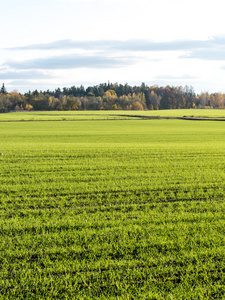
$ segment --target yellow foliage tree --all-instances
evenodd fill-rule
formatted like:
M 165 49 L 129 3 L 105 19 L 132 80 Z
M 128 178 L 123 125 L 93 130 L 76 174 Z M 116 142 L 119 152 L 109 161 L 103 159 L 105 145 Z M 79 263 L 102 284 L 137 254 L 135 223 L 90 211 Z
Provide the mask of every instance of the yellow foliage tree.
M 131 105 L 131 109 L 134 110 L 144 110 L 143 107 L 144 106 L 140 103 L 136 101 L 137 102 L 133 102 Z
M 103 97 L 106 98 L 111 98 L 116 99 L 117 97 L 117 95 L 115 91 L 113 90 L 109 90 L 105 92 Z
M 26 104 L 25 109 L 26 110 L 28 110 L 29 111 L 33 109 L 33 106 L 30 104 Z

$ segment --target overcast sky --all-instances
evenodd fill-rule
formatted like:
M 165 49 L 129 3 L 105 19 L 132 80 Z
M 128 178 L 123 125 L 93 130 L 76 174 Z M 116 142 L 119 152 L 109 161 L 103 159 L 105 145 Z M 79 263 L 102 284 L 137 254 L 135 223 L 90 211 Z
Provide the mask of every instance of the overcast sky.
M 143 81 L 148 85 L 192 85 L 198 94 L 202 91 L 217 92 L 225 92 L 225 50 L 224 1 L 220 0 L 209 1 L 203 0 L 89 0 L 1 0 L 0 5 L 1 16 L 0 21 L 0 82 L 5 83 L 8 92 L 15 89 L 21 92 L 37 89 L 42 90 L 81 85 L 87 86 L 109 81 L 134 85 L 140 85 Z

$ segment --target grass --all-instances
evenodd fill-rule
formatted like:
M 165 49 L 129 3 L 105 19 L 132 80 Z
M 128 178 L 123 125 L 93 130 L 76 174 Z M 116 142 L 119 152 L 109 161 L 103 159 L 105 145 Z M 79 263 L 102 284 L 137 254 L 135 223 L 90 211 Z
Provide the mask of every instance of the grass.
M 41 111 L 19 112 L 15 112 L 0 114 L 0 122 L 9 121 L 66 121 L 89 120 L 117 120 L 138 119 L 138 117 L 131 117 L 134 116 L 141 116 L 139 117 L 147 116 L 170 117 L 183 117 L 210 118 L 225 118 L 225 109 L 175 109 L 173 110 L 163 110 L 141 111 L 119 111 L 115 110 L 111 111 L 63 111 Z
M 0 122 L 0 150 L 4 155 L 0 157 L 0 251 L 1 272 L 0 293 L 4 299 L 223 299 L 225 295 L 225 256 L 224 252 L 225 238 L 225 204 L 224 200 L 225 186 L 225 161 L 224 157 L 225 145 L 225 123 L 212 121 L 159 120 L 97 120 L 66 122 Z
M 102 113 L 102 111 L 65 111 L 61 112 L 57 111 L 49 111 L 51 112 L 45 111 L 33 111 L 29 112 L 25 111 L 27 112 L 13 112 L 0 114 L 0 122 L 17 121 L 74 121 L 81 120 L 79 121 L 86 120 L 121 120 L 119 119 L 126 120 L 131 118 L 128 116 L 121 116 L 117 114 L 113 114 L 113 111 L 106 112 Z

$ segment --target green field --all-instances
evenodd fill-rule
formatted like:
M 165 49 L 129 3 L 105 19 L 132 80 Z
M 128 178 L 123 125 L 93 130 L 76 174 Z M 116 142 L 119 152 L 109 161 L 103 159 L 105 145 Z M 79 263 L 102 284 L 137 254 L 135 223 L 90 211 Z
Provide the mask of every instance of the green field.
M 121 119 L 124 120 L 131 119 L 128 114 L 127 116 L 118 111 L 118 112 L 114 113 L 114 111 L 106 111 L 108 112 L 100 111 L 65 111 L 61 112 L 57 111 L 52 112 L 46 111 L 32 111 L 30 112 L 15 112 L 0 114 L 0 122 L 29 121 L 66 121 L 101 120 L 117 120 Z M 122 116 L 119 115 L 121 114 Z
M 213 121 L 167 120 L 163 119 L 151 120 L 108 120 L 107 116 L 110 112 L 100 112 L 101 120 L 91 117 L 99 112 L 52 112 L 0 114 L 0 140 L 0 194 L 0 278 L 0 299 L 204 299 L 225 299 L 225 122 Z M 198 113 L 208 113 L 207 117 L 225 117 L 225 110 L 192 110 Z M 191 110 L 182 111 L 168 111 L 166 112 L 183 115 L 194 114 Z M 66 114 L 75 116 L 75 121 L 60 122 Z M 84 118 L 80 122 L 76 117 L 82 113 Z M 28 121 L 32 114 L 33 122 L 24 121 L 27 115 Z M 52 121 L 56 116 L 58 121 Z M 152 112 L 140 112 L 144 114 Z
M 89 120 L 103 120 L 101 119 L 113 120 L 136 119 L 138 118 L 133 116 L 137 116 L 144 117 L 142 116 L 172 117 L 183 117 L 210 118 L 225 118 L 225 109 L 176 109 L 172 110 L 160 110 L 140 111 L 136 111 L 132 110 L 126 111 L 117 110 L 111 111 L 103 111 L 99 110 L 93 111 L 42 111 L 18 112 L 15 112 L 0 114 L 0 122 L 11 121 L 66 121 Z

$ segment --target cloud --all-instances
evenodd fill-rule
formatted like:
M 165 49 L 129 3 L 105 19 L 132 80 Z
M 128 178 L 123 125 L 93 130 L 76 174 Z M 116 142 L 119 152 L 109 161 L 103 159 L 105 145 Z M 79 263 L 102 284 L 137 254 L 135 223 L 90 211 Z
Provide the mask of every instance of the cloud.
M 205 49 L 198 49 L 191 52 L 187 54 L 180 56 L 180 58 L 192 58 L 204 60 L 225 60 L 225 45 L 224 47 L 220 47 Z
M 185 74 L 180 76 L 168 75 L 163 75 L 155 76 L 154 79 L 158 79 L 162 80 L 160 79 L 171 80 L 185 80 L 196 79 L 200 78 L 196 76 L 192 76 L 188 74 Z
M 9 81 L 7 85 L 14 86 L 30 86 L 32 83 L 28 80 L 11 80 L 13 81 Z
M 48 74 L 43 73 L 45 72 L 38 71 L 32 70 L 34 71 L 13 71 L 1 72 L 0 75 L 0 79 L 6 80 L 10 79 L 41 79 L 48 78 L 52 77 Z
M 116 40 L 74 41 L 69 39 L 57 41 L 49 43 L 28 45 L 27 46 L 10 48 L 10 50 L 58 50 L 79 49 L 89 51 L 99 51 L 99 50 L 107 52 L 120 53 L 126 51 L 132 52 L 145 51 L 186 51 L 187 53 L 179 57 L 182 58 L 195 58 L 203 60 L 225 60 L 225 37 L 214 37 L 207 40 L 182 40 L 163 42 L 156 42 L 148 40 L 139 39 L 125 40 L 127 41 Z
M 158 42 L 148 41 L 150 40 L 133 39 L 124 41 L 118 40 L 111 40 L 79 41 L 75 41 L 68 39 L 62 40 L 49 43 L 36 44 L 19 47 L 10 48 L 7 50 L 58 50 L 71 49 L 94 50 L 129 51 L 157 51 L 180 50 L 188 50 L 199 47 L 204 47 L 208 45 L 208 40 L 207 43 L 200 41 L 184 41 Z
M 12 68 L 25 70 L 28 69 L 66 69 L 87 68 L 93 68 L 97 69 L 108 68 L 113 68 L 131 64 L 134 59 L 129 59 L 121 57 L 120 58 L 116 58 L 100 56 L 85 56 L 73 55 L 69 54 L 69 55 L 49 57 L 47 58 L 40 58 L 31 60 L 19 61 L 8 61 L 5 63 L 8 67 Z
M 157 51 L 180 50 L 188 50 L 201 48 L 205 48 L 219 46 L 225 46 L 225 38 L 214 38 L 213 39 L 200 41 L 196 40 L 182 40 L 163 42 L 156 42 L 148 40 L 142 39 L 132 39 L 123 41 L 121 40 L 96 40 L 76 41 L 69 39 L 61 40 L 48 43 L 35 44 L 19 47 L 8 48 L 8 50 L 43 50 L 66 49 L 74 49 L 93 50 L 106 49 L 140 51 Z

